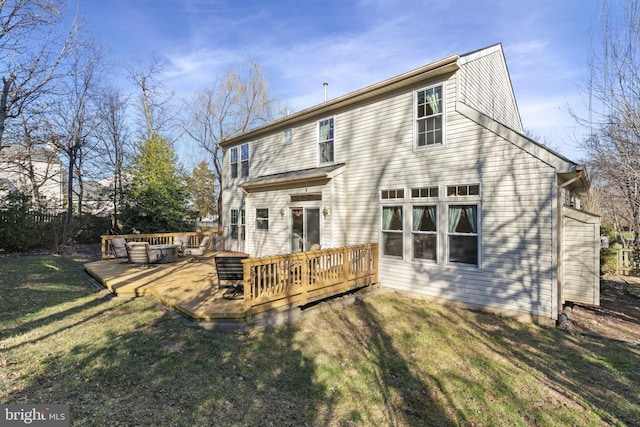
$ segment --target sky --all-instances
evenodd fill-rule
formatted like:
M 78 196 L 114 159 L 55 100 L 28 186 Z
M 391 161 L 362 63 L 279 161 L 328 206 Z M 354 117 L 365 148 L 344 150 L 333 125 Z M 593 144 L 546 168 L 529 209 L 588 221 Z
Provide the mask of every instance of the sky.
M 79 10 L 89 28 L 114 62 L 148 61 L 154 54 L 164 61 L 164 84 L 183 99 L 240 64 L 252 61 L 260 63 L 269 82 L 270 94 L 298 111 L 322 102 L 324 98 L 323 82 L 328 82 L 328 98 L 335 98 L 453 54 L 462 54 L 498 43 L 502 44 L 524 127 L 561 154 L 578 163 L 586 157 L 577 143 L 583 133 L 567 110 L 572 109 L 583 117 L 587 114 L 586 84 L 589 58 L 594 33 L 598 27 L 601 0 L 326 0 L 79 0 Z

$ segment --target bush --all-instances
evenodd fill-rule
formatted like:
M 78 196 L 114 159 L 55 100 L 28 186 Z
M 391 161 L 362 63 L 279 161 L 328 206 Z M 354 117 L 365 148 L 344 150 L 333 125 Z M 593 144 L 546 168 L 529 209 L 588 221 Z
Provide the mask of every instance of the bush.
M 617 234 L 613 227 L 609 226 L 601 226 L 600 231 L 602 236 L 607 236 L 609 240 L 609 248 L 601 248 L 600 253 L 600 274 L 613 274 L 617 273 L 617 250 L 616 248 Z

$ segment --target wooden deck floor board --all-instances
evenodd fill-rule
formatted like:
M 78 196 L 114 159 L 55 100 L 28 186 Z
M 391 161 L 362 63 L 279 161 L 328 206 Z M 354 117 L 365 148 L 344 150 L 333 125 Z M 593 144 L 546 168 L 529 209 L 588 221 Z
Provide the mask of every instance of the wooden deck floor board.
M 195 320 L 208 321 L 219 319 L 241 319 L 245 317 L 245 313 L 242 301 L 227 300 L 222 297 L 224 289 L 218 289 L 217 275 L 215 269 L 214 257 L 217 253 L 212 253 L 204 257 L 198 262 L 190 262 L 190 258 L 181 258 L 178 262 L 145 266 L 130 264 L 121 259 L 102 260 L 85 264 L 85 270 L 115 295 L 127 297 L 140 296 L 150 296 L 160 301 L 164 304 L 186 314 Z

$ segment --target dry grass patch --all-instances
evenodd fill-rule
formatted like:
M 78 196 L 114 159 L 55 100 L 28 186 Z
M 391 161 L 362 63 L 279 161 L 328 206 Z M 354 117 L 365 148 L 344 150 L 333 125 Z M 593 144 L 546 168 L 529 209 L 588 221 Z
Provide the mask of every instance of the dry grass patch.
M 447 308 L 429 302 L 384 295 L 373 297 L 350 307 L 332 309 L 306 316 L 297 325 L 257 331 L 248 336 L 218 334 L 188 327 L 182 319 L 147 299 L 114 299 L 88 285 L 79 264 L 61 258 L 35 257 L 27 258 L 0 258 L 0 401 L 10 403 L 70 403 L 73 425 L 223 426 L 252 425 L 421 425 L 517 425 L 640 425 L 640 350 L 636 347 L 569 334 L 559 330 L 514 322 L 493 316 Z

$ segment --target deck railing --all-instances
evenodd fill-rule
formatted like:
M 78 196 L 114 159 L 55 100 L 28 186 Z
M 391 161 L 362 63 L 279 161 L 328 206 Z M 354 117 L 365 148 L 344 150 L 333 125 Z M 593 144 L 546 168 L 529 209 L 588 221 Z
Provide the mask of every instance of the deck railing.
M 252 314 L 285 306 L 299 306 L 361 287 L 378 283 L 378 244 L 367 244 L 320 250 L 301 253 L 243 259 L 244 277 L 244 298 L 245 310 L 249 319 Z
M 173 244 L 173 238 L 176 236 L 181 236 L 185 235 L 190 236 L 188 247 L 197 247 L 205 236 L 210 236 L 212 245 L 213 245 L 214 236 L 218 236 L 216 232 L 206 231 L 208 232 L 181 232 L 167 233 L 145 234 L 106 235 L 101 236 L 101 253 L 102 259 L 114 258 L 110 243 L 111 240 L 117 238 L 125 238 L 127 242 L 148 242 L 152 245 L 168 245 Z

